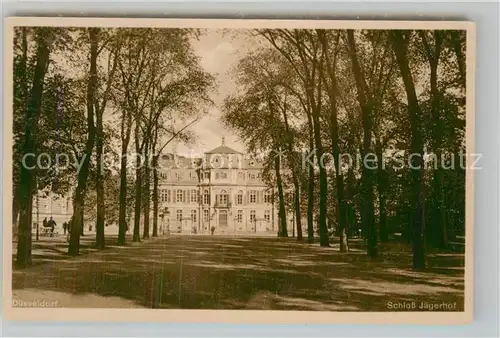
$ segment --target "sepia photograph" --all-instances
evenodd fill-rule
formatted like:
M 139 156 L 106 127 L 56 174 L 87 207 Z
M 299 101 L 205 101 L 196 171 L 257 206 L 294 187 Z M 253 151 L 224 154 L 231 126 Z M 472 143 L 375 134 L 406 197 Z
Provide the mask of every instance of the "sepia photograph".
M 473 171 L 480 169 L 480 155 L 473 152 L 475 26 L 472 22 L 279 20 L 26 18 L 6 19 L 4 39 L 4 212 L 3 217 L 4 315 L 12 319 L 141 321 L 333 323 L 337 322 L 464 323 L 472 320 L 473 234 Z

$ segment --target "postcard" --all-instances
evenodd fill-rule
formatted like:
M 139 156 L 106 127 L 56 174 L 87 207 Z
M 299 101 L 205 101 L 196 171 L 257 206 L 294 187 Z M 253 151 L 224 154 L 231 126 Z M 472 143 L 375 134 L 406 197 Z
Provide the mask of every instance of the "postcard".
M 473 315 L 473 174 L 481 155 L 474 153 L 474 102 L 475 26 L 473 22 L 445 21 L 366 21 L 11 17 L 5 21 L 4 108 L 3 277 L 4 314 L 7 319 L 53 321 L 268 323 L 386 323 L 443 324 L 471 322 Z

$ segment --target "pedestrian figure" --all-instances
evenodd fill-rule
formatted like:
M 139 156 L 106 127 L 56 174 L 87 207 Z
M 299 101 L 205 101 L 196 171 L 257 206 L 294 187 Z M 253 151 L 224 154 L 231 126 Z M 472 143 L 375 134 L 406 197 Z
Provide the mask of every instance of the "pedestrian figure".
M 70 240 L 71 226 L 73 219 L 72 217 L 69 222 L 67 224 L 67 235 L 66 239 L 68 243 Z
M 47 228 L 48 226 L 47 218 L 45 217 L 43 221 L 43 223 L 42 223 L 44 228 Z
M 67 222 L 63 222 L 63 229 L 64 235 L 66 235 L 67 227 L 67 225 L 68 227 Z
M 50 237 L 53 237 L 54 230 L 56 225 L 56 223 L 51 216 L 50 219 L 48 223 L 48 224 L 50 228 Z
M 212 226 L 211 229 L 211 235 L 214 235 L 215 230 L 215 226 Z

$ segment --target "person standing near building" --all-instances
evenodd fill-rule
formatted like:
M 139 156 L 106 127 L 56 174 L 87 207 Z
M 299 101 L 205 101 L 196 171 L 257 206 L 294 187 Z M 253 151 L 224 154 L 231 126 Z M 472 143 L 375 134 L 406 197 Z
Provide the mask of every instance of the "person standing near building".
M 54 231 L 56 224 L 56 223 L 51 216 L 50 219 L 48 223 L 48 225 L 50 228 L 50 237 L 53 237 Z

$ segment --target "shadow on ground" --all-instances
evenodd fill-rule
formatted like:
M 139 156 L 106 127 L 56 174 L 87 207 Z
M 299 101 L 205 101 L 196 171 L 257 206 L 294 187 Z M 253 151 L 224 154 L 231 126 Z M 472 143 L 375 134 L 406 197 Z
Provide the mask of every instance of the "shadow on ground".
M 433 253 L 429 255 L 429 271 L 415 272 L 411 270 L 411 251 L 407 245 L 387 245 L 381 248 L 382 256 L 376 261 L 369 260 L 359 242 L 353 241 L 351 253 L 340 253 L 337 246 L 325 248 L 288 239 L 250 237 L 246 238 L 195 235 L 158 238 L 124 247 L 114 247 L 101 251 L 92 250 L 90 241 L 84 240 L 83 255 L 72 259 L 66 255 L 66 245 L 64 241 L 43 242 L 35 244 L 34 257 L 35 266 L 13 272 L 13 286 L 16 297 L 23 297 L 23 291 L 57 292 L 62 307 L 80 307 L 74 298 L 90 294 L 110 301 L 95 301 L 95 307 L 127 307 L 131 304 L 142 307 L 156 308 L 316 310 L 329 311 L 389 311 L 388 303 L 405 302 L 451 304 L 450 310 L 463 311 L 464 269 L 464 255 L 455 253 Z M 122 299 L 127 305 L 120 303 L 115 299 Z

